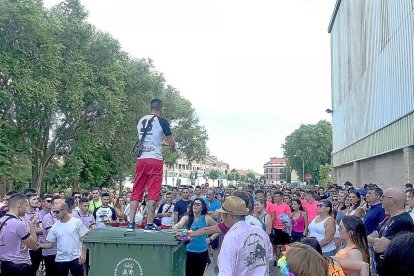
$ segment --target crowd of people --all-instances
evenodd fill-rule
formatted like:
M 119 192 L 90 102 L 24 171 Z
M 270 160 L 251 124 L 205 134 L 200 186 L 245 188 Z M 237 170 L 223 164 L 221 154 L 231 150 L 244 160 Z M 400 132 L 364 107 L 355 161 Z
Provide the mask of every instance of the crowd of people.
M 284 270 L 295 275 L 388 275 L 411 275 L 414 270 L 413 263 L 409 261 L 414 255 L 410 249 L 414 244 L 414 190 L 409 183 L 403 188 L 389 188 L 384 191 L 373 183 L 358 189 L 348 182 L 341 186 L 292 188 L 288 185 L 282 186 L 259 186 L 213 188 L 208 185 L 172 187 L 163 186 L 156 207 L 153 223 L 162 229 L 190 229 L 187 244 L 186 275 L 202 275 L 211 262 L 219 275 L 284 275 Z M 35 275 L 43 261 L 47 275 L 82 275 L 88 272 L 87 251 L 81 240 L 87 232 L 106 227 L 125 226 L 130 221 L 131 193 L 129 189 L 120 193 L 102 187 L 80 192 L 76 191 L 66 195 L 64 191 L 40 195 L 33 189 L 27 189 L 23 192 L 11 191 L 5 194 L 0 205 L 0 241 L 1 275 Z M 136 209 L 135 220 L 136 227 L 145 228 L 148 217 L 147 201 L 145 196 Z M 260 240 L 253 249 L 246 245 L 248 239 Z M 238 255 L 244 249 L 248 254 L 242 258 Z M 254 274 L 242 273 L 262 269 Z
M 342 185 L 294 187 L 285 185 L 233 187 L 212 188 L 207 183 L 199 186 L 162 187 L 163 167 L 162 146 L 174 152 L 176 147 L 169 124 L 162 116 L 164 106 L 160 99 L 153 99 L 150 103 L 150 113 L 138 120 L 137 129 L 139 138 L 132 151 L 137 159 L 133 189 L 119 192 L 111 191 L 104 187 L 93 188 L 89 191 L 71 191 L 70 195 L 64 191 L 39 195 L 37 191 L 29 188 L 22 192 L 11 191 L 6 194 L 0 208 L 0 246 L 1 276 L 34 276 L 43 262 L 47 276 L 82 276 L 89 273 L 88 250 L 81 241 L 88 232 L 109 227 L 125 225 L 128 232 L 140 227 L 147 231 L 176 230 L 186 242 L 186 276 L 202 276 L 207 266 L 212 264 L 219 276 L 276 275 L 288 276 L 395 275 L 413 275 L 414 269 L 414 236 L 413 212 L 414 204 L 414 190 L 412 184 L 406 184 L 404 188 L 395 187 L 384 190 L 373 183 L 357 189 L 349 181 Z

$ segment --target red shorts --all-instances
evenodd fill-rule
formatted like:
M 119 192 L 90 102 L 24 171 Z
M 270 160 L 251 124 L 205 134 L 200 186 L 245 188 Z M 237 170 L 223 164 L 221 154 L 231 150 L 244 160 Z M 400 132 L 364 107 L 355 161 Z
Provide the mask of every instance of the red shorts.
M 159 201 L 159 195 L 161 191 L 162 178 L 163 172 L 163 161 L 161 160 L 146 158 L 148 159 L 138 159 L 137 162 L 135 172 L 135 177 L 133 189 L 130 200 L 135 200 L 142 201 L 145 189 L 147 190 L 148 198 L 150 200 Z

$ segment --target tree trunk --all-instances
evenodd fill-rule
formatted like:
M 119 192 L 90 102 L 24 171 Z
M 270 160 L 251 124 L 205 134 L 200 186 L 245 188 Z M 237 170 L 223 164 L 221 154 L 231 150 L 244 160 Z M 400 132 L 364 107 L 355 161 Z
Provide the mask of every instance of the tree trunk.
M 43 180 L 44 176 L 45 169 L 45 165 L 40 162 L 41 161 L 37 159 L 39 158 L 33 158 L 32 163 L 32 176 L 31 187 L 34 188 L 40 193 Z
M 79 182 L 78 178 L 75 182 L 74 180 L 73 187 L 73 191 L 78 191 L 79 189 Z
M 119 192 L 118 196 L 120 197 L 122 194 L 123 191 L 122 178 L 119 183 Z
M 167 186 L 168 181 L 167 183 L 168 177 L 167 178 L 168 169 L 166 169 L 165 174 L 165 183 Z

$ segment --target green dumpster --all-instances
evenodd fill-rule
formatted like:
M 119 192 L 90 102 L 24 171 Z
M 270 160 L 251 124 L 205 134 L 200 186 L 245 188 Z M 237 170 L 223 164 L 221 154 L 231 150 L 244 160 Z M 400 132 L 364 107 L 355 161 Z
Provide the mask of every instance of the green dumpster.
M 146 232 L 142 230 L 136 230 L 133 232 L 126 232 L 126 228 L 119 228 L 111 227 L 94 231 L 90 231 L 84 239 L 84 242 L 89 250 L 90 276 L 145 276 L 149 275 L 160 276 L 180 276 L 185 275 L 185 269 L 186 251 L 182 242 L 178 240 L 171 231 L 150 232 Z

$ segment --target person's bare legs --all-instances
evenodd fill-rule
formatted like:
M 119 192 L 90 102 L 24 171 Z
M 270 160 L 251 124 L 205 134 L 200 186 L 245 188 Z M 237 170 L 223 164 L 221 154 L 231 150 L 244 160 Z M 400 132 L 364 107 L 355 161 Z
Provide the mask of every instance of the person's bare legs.
M 148 200 L 147 205 L 148 211 L 147 220 L 147 224 L 153 224 L 153 219 L 154 221 L 155 214 L 157 203 L 157 201 L 152 200 Z
M 135 225 L 135 217 L 137 210 L 137 209 L 139 205 L 139 201 L 137 200 L 131 200 L 130 203 L 130 216 L 129 221 L 130 223 L 134 223 Z

